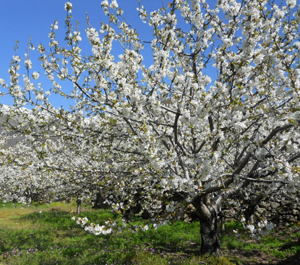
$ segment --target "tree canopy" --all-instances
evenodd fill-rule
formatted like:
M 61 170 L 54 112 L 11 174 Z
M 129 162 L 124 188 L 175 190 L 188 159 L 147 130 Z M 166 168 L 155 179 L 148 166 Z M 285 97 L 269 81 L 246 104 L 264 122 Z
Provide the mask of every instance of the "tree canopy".
M 26 135 L 26 140 L 13 148 L 8 148 L 0 152 L 7 158 L 15 156 L 10 160 L 17 169 L 8 175 L 11 179 L 10 187 L 30 183 L 38 190 L 51 191 L 52 197 L 58 199 L 68 194 L 89 194 L 94 189 L 108 187 L 124 201 L 134 204 L 134 194 L 143 194 L 140 202 L 145 209 L 153 207 L 168 194 L 180 193 L 183 199 L 183 207 L 191 203 L 196 207 L 200 218 L 202 238 L 202 253 L 218 251 L 219 247 L 216 233 L 212 237 L 210 231 L 216 231 L 216 214 L 224 201 L 231 198 L 238 192 L 250 190 L 255 193 L 256 188 L 266 196 L 270 196 L 279 189 L 299 190 L 300 100 L 300 70 L 299 66 L 300 50 L 299 28 L 300 10 L 294 0 L 283 2 L 260 0 L 248 1 L 222 0 L 211 6 L 204 0 L 174 0 L 158 10 L 148 13 L 140 3 L 138 10 L 141 21 L 153 29 L 152 41 L 141 40 L 137 31 L 126 21 L 117 2 L 104 0 L 101 5 L 110 23 L 102 23 L 99 30 L 88 24 L 86 36 L 90 44 L 92 53 L 88 56 L 81 48 L 82 35 L 72 24 L 72 2 L 66 2 L 65 7 L 67 12 L 65 41 L 63 45 L 56 39 L 57 21 L 53 24 L 48 48 L 40 43 L 37 47 L 44 73 L 53 84 L 52 89 L 47 89 L 36 83 L 40 74 L 32 71 L 32 63 L 28 54 L 24 61 L 27 71 L 22 77 L 19 73 L 21 59 L 19 55 L 14 55 L 9 69 L 10 83 L 0 79 L 0 84 L 14 99 L 14 106 L 5 111 L 6 137 L 11 130 L 22 136 Z M 57 94 L 76 101 L 71 110 L 53 107 L 49 98 L 50 94 Z M 144 65 L 144 51 L 148 54 L 150 49 L 153 61 L 151 65 Z M 113 45 L 122 45 L 123 53 L 117 56 L 113 51 Z M 175 214 L 181 212 L 171 203 L 166 207 Z M 29 103 L 33 108 L 27 112 L 21 107 Z M 74 89 L 64 89 L 67 82 L 72 83 Z M 13 124 L 9 121 L 14 117 L 19 121 Z M 20 197 L 11 189 L 11 196 Z M 18 84 L 23 77 L 24 87 Z

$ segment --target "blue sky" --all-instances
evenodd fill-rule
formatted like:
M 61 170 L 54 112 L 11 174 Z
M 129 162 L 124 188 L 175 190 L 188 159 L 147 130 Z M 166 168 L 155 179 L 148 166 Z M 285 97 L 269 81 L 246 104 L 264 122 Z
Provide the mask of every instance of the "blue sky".
M 50 31 L 50 26 L 56 18 L 58 21 L 59 29 L 57 32 L 58 39 L 63 42 L 65 30 L 64 23 L 66 12 L 63 7 L 68 0 L 53 0 L 49 1 L 35 0 L 16 0 L 10 1 L 0 0 L 0 34 L 1 38 L 0 47 L 0 77 L 9 83 L 9 77 L 8 73 L 9 65 L 13 55 L 15 54 L 14 47 L 17 40 L 19 41 L 19 47 L 18 54 L 23 59 L 26 52 L 29 37 L 32 37 L 32 43 L 36 46 L 41 43 L 47 48 L 49 43 L 48 34 Z M 90 22 L 94 28 L 100 29 L 100 21 L 104 21 L 108 18 L 104 14 L 100 5 L 103 0 L 72 0 L 73 10 L 72 14 L 74 19 L 74 24 L 78 19 L 80 32 L 83 38 L 82 47 L 83 51 L 90 53 L 91 47 L 87 42 L 84 30 L 86 29 L 86 12 L 88 12 Z M 124 16 L 140 33 L 140 37 L 145 40 L 151 40 L 152 36 L 152 32 L 140 20 L 136 9 L 138 6 L 138 0 L 118 0 L 119 5 L 124 11 Z M 41 76 L 38 81 L 43 83 L 45 92 L 48 86 L 52 84 L 44 77 L 40 67 L 40 62 L 34 60 L 34 55 L 38 56 L 37 50 L 32 52 L 33 67 L 32 72 L 36 70 L 41 72 Z M 152 11 L 161 7 L 162 0 L 157 0 L 145 1 L 141 1 L 145 7 Z M 12 98 L 7 97 L 0 97 L 0 103 L 12 105 Z M 63 101 L 58 100 L 54 105 L 59 106 L 65 104 Z M 24 73 L 21 68 L 20 74 Z M 165 0 L 166 4 L 169 1 Z
M 8 71 L 10 62 L 14 53 L 15 41 L 19 41 L 19 47 L 18 54 L 24 61 L 24 55 L 26 52 L 29 37 L 32 37 L 32 43 L 36 46 L 41 43 L 47 48 L 49 43 L 48 34 L 50 31 L 50 26 L 57 18 L 59 29 L 56 33 L 61 45 L 63 45 L 65 29 L 64 23 L 66 15 L 66 11 L 64 10 L 64 6 L 67 0 L 50 0 L 46 1 L 40 0 L 0 0 L 0 34 L 1 38 L 0 45 L 0 78 L 5 79 L 9 84 L 9 76 Z M 82 50 L 88 55 L 91 51 L 91 47 L 87 41 L 85 31 L 86 27 L 86 12 L 88 12 L 91 25 L 97 29 L 100 29 L 100 22 L 108 20 L 104 14 L 100 5 L 103 0 L 72 0 L 73 8 L 74 26 L 79 20 L 79 29 L 83 38 L 81 45 Z M 137 8 L 139 0 L 118 0 L 119 5 L 124 11 L 124 16 L 140 34 L 141 39 L 149 41 L 153 38 L 151 28 L 141 22 L 138 16 Z M 37 61 L 38 52 L 33 50 L 32 55 L 33 67 L 32 71 L 38 71 L 42 74 L 38 81 L 43 83 L 44 92 L 53 86 L 43 74 L 43 69 L 41 69 L 39 60 Z M 161 7 L 163 1 L 166 5 L 171 0 L 142 0 L 142 3 L 149 12 L 157 9 Z M 51 100 L 55 107 L 65 106 L 66 108 L 74 102 L 67 102 L 57 96 Z M 13 100 L 9 97 L 0 97 L 0 103 L 12 105 Z M 144 52 L 143 55 L 145 60 L 144 64 L 150 64 L 152 55 Z M 64 82 L 60 81 L 60 85 L 67 89 L 72 87 L 71 83 L 67 81 Z M 208 71 L 213 80 L 216 78 L 216 68 L 211 71 L 208 67 Z M 209 3 L 215 4 L 217 0 L 206 0 Z M 24 69 L 21 69 L 20 74 L 25 73 Z M 120 49 L 118 54 L 114 54 L 117 56 L 123 51 Z M 282 0 L 275 0 L 279 4 Z M 299 5 L 300 0 L 296 0 Z M 4 92 L 1 87 L 0 92 Z

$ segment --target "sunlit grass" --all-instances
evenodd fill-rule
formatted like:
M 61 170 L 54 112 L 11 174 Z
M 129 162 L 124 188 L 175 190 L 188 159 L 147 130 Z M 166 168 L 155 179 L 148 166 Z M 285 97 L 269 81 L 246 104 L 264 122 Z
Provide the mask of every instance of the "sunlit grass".
M 71 219 L 76 209 L 76 202 L 71 204 L 59 203 L 44 205 L 37 205 L 29 207 L 16 204 L 6 204 L 3 208 L 0 202 L 0 264 L 73 264 L 149 264 L 153 265 L 176 264 L 218 264 L 222 265 L 237 264 L 243 264 L 243 260 L 233 257 L 199 257 L 199 249 L 201 240 L 198 222 L 193 223 L 177 222 L 172 225 L 163 226 L 155 230 L 141 231 L 134 234 L 128 230 L 116 235 L 96 236 L 87 233 Z M 226 223 L 226 234 L 221 236 L 222 248 L 246 251 L 256 251 L 267 253 L 271 256 L 281 258 L 300 251 L 299 247 L 294 241 L 281 240 L 272 235 L 266 236 L 260 241 L 249 240 L 249 236 L 239 223 Z M 86 216 L 93 222 L 102 224 L 109 219 L 121 221 L 120 216 L 107 210 L 92 210 L 90 206 L 83 207 L 83 212 L 80 216 Z M 232 230 L 239 229 L 241 237 L 236 237 Z M 290 238 L 299 238 L 300 233 L 293 233 Z M 140 219 L 135 220 L 140 223 L 144 221 Z

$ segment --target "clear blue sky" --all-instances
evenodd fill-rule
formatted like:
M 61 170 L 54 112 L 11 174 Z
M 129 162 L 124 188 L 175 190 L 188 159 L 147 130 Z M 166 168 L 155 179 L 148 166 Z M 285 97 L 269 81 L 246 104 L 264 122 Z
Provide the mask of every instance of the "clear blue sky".
M 63 7 L 68 0 L 50 0 L 46 1 L 40 0 L 0 0 L 0 34 L 1 38 L 0 45 L 0 77 L 9 83 L 9 76 L 8 74 L 9 64 L 14 54 L 15 40 L 19 41 L 19 49 L 18 54 L 23 59 L 26 52 L 29 37 L 32 37 L 32 42 L 35 46 L 42 42 L 47 49 L 49 43 L 48 34 L 50 31 L 50 26 L 56 18 L 58 21 L 59 29 L 56 33 L 62 45 L 65 31 L 64 22 L 66 16 L 66 12 Z M 103 0 L 72 0 L 73 10 L 72 14 L 74 19 L 74 25 L 76 20 L 80 22 L 79 27 L 84 41 L 86 38 L 85 30 L 86 28 L 86 12 L 88 12 L 91 25 L 99 30 L 101 21 L 105 21 L 107 18 L 104 14 L 100 5 Z M 145 40 L 151 40 L 152 36 L 152 32 L 140 20 L 136 9 L 138 6 L 138 0 L 118 0 L 119 5 L 124 11 L 124 15 L 128 21 L 132 24 L 134 28 L 140 29 L 140 37 Z M 39 67 L 40 63 L 33 60 L 33 67 L 32 72 L 36 70 L 41 72 L 41 76 L 38 81 L 43 83 L 46 91 L 51 84 L 47 79 L 43 77 L 43 73 Z M 151 11 L 161 7 L 162 0 L 143 0 L 143 5 Z M 0 103 L 7 104 L 12 104 L 12 100 L 7 97 L 0 97 Z M 91 46 L 83 42 L 82 50 L 88 53 L 91 51 Z M 56 106 L 63 105 L 63 102 L 56 102 Z M 37 56 L 37 50 L 31 53 Z M 60 83 L 63 86 L 68 84 Z M 168 0 L 163 1 L 168 4 Z M 24 70 L 19 72 L 23 74 Z
M 32 38 L 32 43 L 36 46 L 41 43 L 47 48 L 49 43 L 48 34 L 50 31 L 50 26 L 56 18 L 58 21 L 59 29 L 56 33 L 61 44 L 63 44 L 65 29 L 64 24 L 66 13 L 64 6 L 67 0 L 0 0 L 0 34 L 1 38 L 0 45 L 0 77 L 9 82 L 8 70 L 11 59 L 14 54 L 15 41 L 19 40 L 19 49 L 18 54 L 23 59 L 26 52 L 28 42 L 30 35 Z M 100 22 L 108 20 L 104 14 L 100 5 L 103 0 L 72 0 L 74 23 L 78 20 L 81 33 L 83 40 L 81 43 L 82 50 L 87 54 L 91 53 L 91 48 L 86 39 L 85 28 L 86 30 L 86 12 L 88 12 L 91 25 L 97 29 L 100 29 Z M 138 30 L 141 39 L 150 41 L 152 38 L 152 33 L 151 29 L 139 20 L 137 9 L 139 0 L 118 0 L 119 5 L 124 11 L 124 16 L 132 26 Z M 40 72 L 41 76 L 38 81 L 43 83 L 43 87 L 46 92 L 53 85 L 44 77 L 43 70 L 40 66 L 40 62 L 35 60 L 33 55 L 33 67 L 32 72 L 35 70 Z M 171 0 L 142 0 L 142 3 L 149 12 L 157 9 L 161 7 L 163 1 L 166 5 Z M 56 97 L 54 106 L 58 107 L 62 105 L 68 107 L 72 102 L 67 103 L 60 98 Z M 12 104 L 12 99 L 8 97 L 0 97 L 0 103 L 7 104 Z M 151 57 L 151 51 L 148 56 L 143 52 L 146 65 L 150 63 Z M 59 84 L 64 87 L 71 87 L 71 83 L 66 81 Z M 216 4 L 216 0 L 207 0 L 207 2 L 213 6 Z M 209 73 L 213 79 L 217 76 L 214 68 L 214 72 Z M 32 54 L 37 58 L 38 54 L 35 50 Z M 276 4 L 282 0 L 275 0 Z M 299 5 L 300 0 L 296 0 Z M 23 74 L 24 70 L 19 72 Z M 3 91 L 1 87 L 0 91 Z

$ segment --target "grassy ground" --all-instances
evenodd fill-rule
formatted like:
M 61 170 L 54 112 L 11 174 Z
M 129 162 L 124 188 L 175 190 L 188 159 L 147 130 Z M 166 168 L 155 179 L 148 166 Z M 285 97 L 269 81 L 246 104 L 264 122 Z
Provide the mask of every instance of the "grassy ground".
M 299 240 L 300 232 L 298 226 L 293 226 L 273 231 L 270 235 L 264 237 L 258 242 L 250 239 L 247 233 L 242 231 L 242 227 L 234 223 L 227 223 L 226 232 L 221 237 L 223 257 L 219 258 L 213 257 L 199 257 L 200 236 L 198 223 L 189 224 L 181 222 L 144 232 L 133 233 L 126 231 L 119 235 L 96 236 L 88 234 L 70 218 L 74 215 L 69 211 L 76 210 L 75 204 L 68 204 L 56 203 L 48 205 L 25 207 L 21 205 L 7 204 L 0 203 L 0 264 L 28 264 L 32 265 L 39 264 L 70 264 L 74 265 L 85 264 L 137 264 L 141 265 L 186 264 L 217 264 L 221 265 L 232 264 L 299 264 L 300 246 Z M 89 207 L 85 207 L 81 216 L 86 216 L 94 222 L 103 223 L 110 218 L 117 220 L 121 218 L 117 215 L 112 213 L 108 210 L 93 210 Z M 241 231 L 240 237 L 236 237 L 232 230 L 237 228 Z

